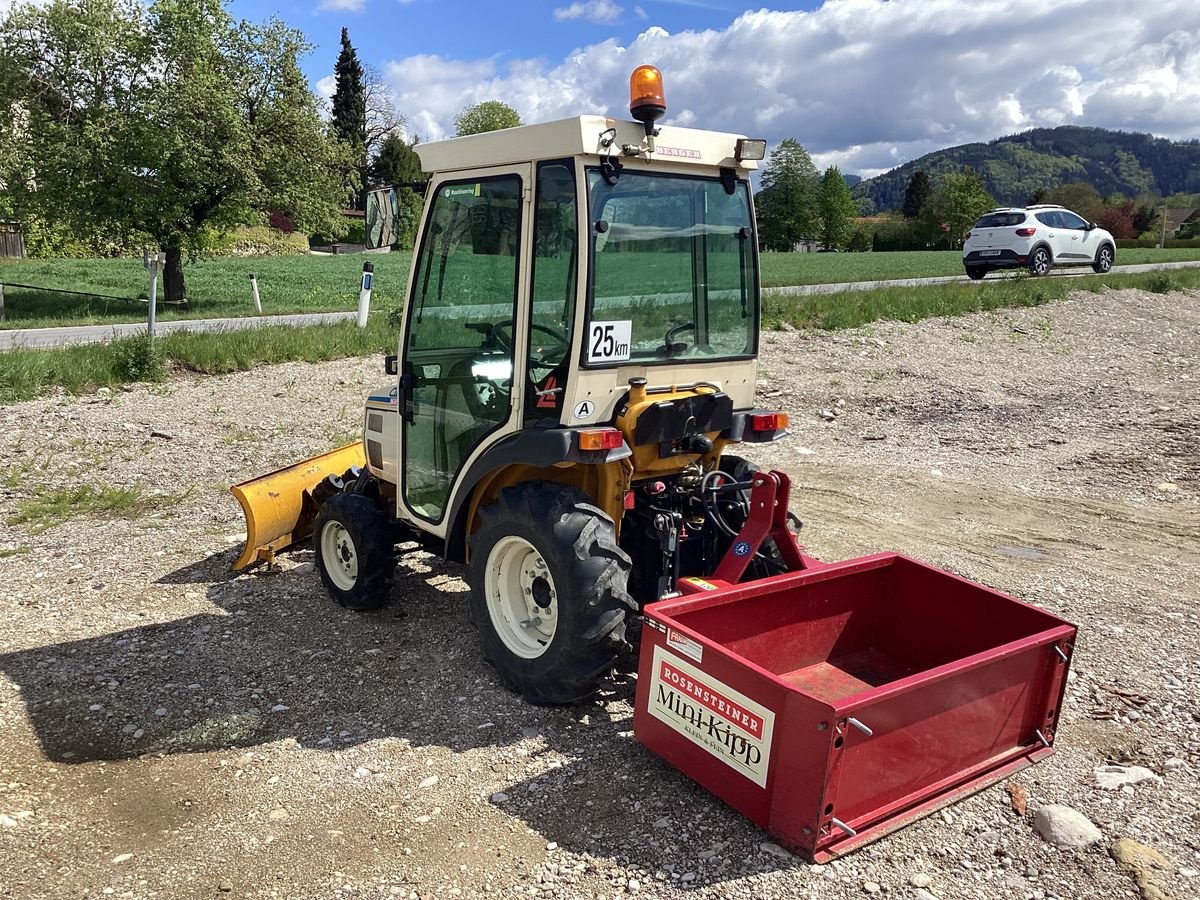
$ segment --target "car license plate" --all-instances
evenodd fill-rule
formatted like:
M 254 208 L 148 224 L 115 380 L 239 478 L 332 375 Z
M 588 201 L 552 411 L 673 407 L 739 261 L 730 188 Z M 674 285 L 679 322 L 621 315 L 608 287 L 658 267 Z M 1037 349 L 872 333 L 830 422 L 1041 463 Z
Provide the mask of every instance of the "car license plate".
M 999 256 L 1001 252 L 1000 250 L 985 250 L 980 252 L 980 256 Z

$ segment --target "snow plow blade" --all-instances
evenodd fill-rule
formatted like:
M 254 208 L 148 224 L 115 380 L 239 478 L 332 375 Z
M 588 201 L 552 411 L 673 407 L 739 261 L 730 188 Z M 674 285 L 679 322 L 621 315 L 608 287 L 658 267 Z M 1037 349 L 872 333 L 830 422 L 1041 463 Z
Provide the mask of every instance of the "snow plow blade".
M 361 442 L 356 442 L 233 486 L 229 489 L 241 505 L 246 525 L 246 542 L 241 554 L 230 567 L 236 571 L 258 561 L 272 562 L 276 553 L 311 534 L 317 508 L 312 496 L 312 490 L 329 475 L 341 475 L 352 467 L 365 465 L 365 458 Z

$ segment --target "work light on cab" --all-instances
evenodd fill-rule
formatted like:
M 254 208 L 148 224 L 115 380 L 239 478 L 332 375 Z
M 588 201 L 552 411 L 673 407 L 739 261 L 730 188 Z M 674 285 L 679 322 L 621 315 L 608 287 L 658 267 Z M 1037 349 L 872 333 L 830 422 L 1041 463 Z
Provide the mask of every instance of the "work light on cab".
M 655 122 L 665 114 L 666 108 L 662 75 L 659 69 L 651 65 L 641 65 L 634 69 L 630 79 L 630 112 L 634 119 L 643 123 L 647 136 L 652 136 Z

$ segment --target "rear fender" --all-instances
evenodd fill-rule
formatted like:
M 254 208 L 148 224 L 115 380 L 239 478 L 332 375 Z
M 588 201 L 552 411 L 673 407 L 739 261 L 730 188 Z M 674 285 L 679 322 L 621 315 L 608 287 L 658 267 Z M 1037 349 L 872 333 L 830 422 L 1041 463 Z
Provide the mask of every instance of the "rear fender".
M 473 531 L 477 509 L 494 499 L 504 487 L 535 480 L 555 482 L 581 489 L 619 526 L 623 510 L 622 500 L 632 474 L 631 451 L 626 447 L 605 451 L 579 451 L 575 445 L 574 432 L 568 429 L 533 427 L 506 437 L 478 457 L 461 476 L 451 504 L 444 554 L 449 561 L 467 562 L 467 536 Z

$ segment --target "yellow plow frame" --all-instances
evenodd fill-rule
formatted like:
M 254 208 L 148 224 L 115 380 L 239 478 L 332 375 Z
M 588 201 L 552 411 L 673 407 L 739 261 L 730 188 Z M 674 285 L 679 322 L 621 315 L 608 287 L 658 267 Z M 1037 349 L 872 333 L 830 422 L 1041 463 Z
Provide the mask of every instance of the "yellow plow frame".
M 258 561 L 272 562 L 277 553 L 311 534 L 317 509 L 310 492 L 329 474 L 340 475 L 353 466 L 365 466 L 365 457 L 361 442 L 356 442 L 233 486 L 229 489 L 241 506 L 246 524 L 246 542 L 242 552 L 231 568 L 236 571 Z

